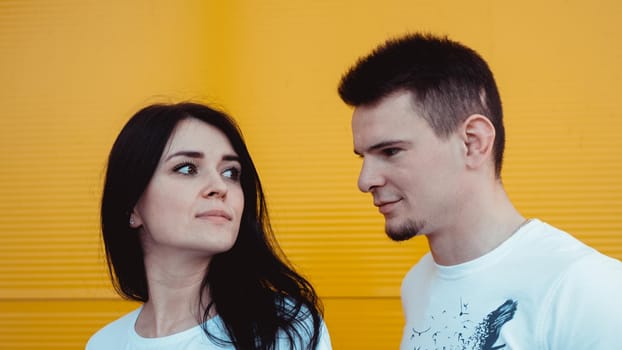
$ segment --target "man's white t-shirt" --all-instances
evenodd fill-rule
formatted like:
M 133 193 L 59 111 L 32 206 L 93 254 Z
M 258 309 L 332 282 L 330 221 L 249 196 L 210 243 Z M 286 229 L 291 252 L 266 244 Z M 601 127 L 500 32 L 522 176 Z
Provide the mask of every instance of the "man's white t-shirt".
M 403 281 L 401 293 L 406 322 L 401 343 L 401 350 L 464 350 L 479 349 L 567 350 L 622 349 L 622 263 L 596 251 L 566 233 L 534 218 L 493 251 L 477 259 L 455 266 L 439 266 L 428 253 L 408 272 Z

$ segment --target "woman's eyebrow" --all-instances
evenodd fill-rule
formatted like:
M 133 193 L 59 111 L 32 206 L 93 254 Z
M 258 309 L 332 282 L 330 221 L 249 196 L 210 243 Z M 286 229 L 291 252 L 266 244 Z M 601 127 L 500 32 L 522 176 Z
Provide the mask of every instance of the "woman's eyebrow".
M 235 161 L 239 163 L 240 163 L 240 157 L 238 155 L 232 154 L 230 155 L 224 155 L 222 158 L 222 160 L 229 161 Z
M 204 153 L 199 151 L 189 151 L 183 150 L 174 153 L 166 157 L 165 161 L 167 161 L 175 157 L 184 156 L 182 157 L 197 158 L 199 159 L 204 158 Z M 227 155 L 223 155 L 222 160 L 227 161 L 233 161 L 240 162 L 240 158 L 238 155 L 234 154 L 225 154 Z
M 188 157 L 191 158 L 203 158 L 204 156 L 205 155 L 201 152 L 197 151 L 178 151 L 166 157 L 165 161 L 167 161 L 175 157 L 182 156 Z

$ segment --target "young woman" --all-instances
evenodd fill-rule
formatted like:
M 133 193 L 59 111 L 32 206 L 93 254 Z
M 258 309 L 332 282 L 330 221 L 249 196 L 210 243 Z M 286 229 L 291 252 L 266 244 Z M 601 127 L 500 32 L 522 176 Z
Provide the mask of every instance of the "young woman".
M 143 303 L 141 307 L 106 326 L 90 338 L 86 350 L 142 349 L 331 349 L 329 336 L 323 321 L 320 303 L 312 285 L 288 265 L 273 236 L 258 175 L 237 125 L 226 114 L 193 102 L 170 105 L 152 105 L 141 110 L 130 119 L 117 138 L 110 152 L 101 206 L 101 223 L 108 264 L 114 285 L 120 296 Z

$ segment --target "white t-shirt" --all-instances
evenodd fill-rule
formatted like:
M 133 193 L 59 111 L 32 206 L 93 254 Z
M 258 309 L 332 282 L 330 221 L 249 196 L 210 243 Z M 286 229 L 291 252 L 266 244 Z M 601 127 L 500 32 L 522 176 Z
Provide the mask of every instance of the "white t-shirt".
M 211 350 L 230 350 L 235 348 L 230 345 L 225 346 L 219 345 L 211 341 L 199 325 L 181 332 L 167 336 L 154 338 L 146 338 L 139 335 L 135 329 L 135 324 L 142 307 L 141 307 L 112 322 L 100 330 L 91 337 L 86 346 L 86 350 Z M 221 319 L 217 315 L 207 321 L 206 326 L 211 333 L 222 339 L 228 339 Z M 319 342 L 317 350 L 332 350 L 330 338 L 326 326 L 322 322 Z M 278 341 L 277 350 L 303 349 L 300 345 L 296 347 L 292 347 L 286 337 L 282 336 Z M 300 334 L 306 334 L 302 330 Z
M 405 276 L 401 290 L 403 307 L 406 321 L 401 344 L 401 350 L 459 349 L 463 350 L 480 349 L 567 350 L 622 349 L 622 263 L 599 253 L 566 233 L 534 218 L 493 251 L 477 259 L 454 266 L 436 265 L 430 254 L 425 255 Z

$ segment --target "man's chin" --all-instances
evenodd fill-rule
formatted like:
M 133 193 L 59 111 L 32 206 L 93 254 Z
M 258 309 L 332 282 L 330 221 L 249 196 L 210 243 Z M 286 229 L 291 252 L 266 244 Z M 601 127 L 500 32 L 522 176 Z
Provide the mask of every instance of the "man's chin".
M 392 226 L 387 223 L 385 226 L 385 231 L 387 235 L 391 240 L 396 241 L 405 241 L 417 236 L 420 232 L 422 226 L 420 223 L 412 222 L 408 222 L 398 226 Z
M 411 239 L 413 237 L 417 235 L 415 234 L 410 233 L 396 232 L 395 232 L 390 231 L 386 232 L 388 237 L 392 240 L 397 242 L 404 241 Z

